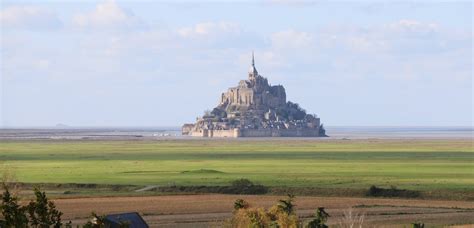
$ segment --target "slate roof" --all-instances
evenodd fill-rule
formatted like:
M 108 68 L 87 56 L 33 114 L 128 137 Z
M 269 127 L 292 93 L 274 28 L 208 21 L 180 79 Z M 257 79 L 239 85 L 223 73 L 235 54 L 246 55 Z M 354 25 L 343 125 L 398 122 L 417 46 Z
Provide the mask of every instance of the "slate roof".
M 111 214 L 106 216 L 104 220 L 105 220 L 105 223 L 106 227 L 114 228 L 118 228 L 122 227 L 120 225 L 125 223 L 126 225 L 127 223 L 129 228 L 147 228 L 149 227 L 142 217 L 136 212 L 128 212 L 130 213 Z

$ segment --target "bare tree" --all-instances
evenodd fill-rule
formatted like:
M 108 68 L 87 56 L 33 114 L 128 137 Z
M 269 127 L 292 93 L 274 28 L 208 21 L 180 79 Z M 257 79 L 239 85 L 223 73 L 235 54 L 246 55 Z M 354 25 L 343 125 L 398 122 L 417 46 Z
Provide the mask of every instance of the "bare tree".
M 7 164 L 2 164 L 2 167 L 0 168 L 1 172 L 1 185 L 8 188 L 8 189 L 12 196 L 17 197 L 20 191 L 19 187 L 15 173 L 12 169 L 12 168 L 6 165 Z

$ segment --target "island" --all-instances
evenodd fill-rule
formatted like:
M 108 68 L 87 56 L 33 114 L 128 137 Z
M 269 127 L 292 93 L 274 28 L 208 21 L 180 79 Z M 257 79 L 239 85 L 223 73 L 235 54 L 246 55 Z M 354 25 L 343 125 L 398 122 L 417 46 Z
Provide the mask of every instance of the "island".
M 227 92 L 222 93 L 219 104 L 211 111 L 206 111 L 202 117 L 198 117 L 195 123 L 182 125 L 182 135 L 202 137 L 231 137 L 235 138 L 240 137 L 322 137 L 326 136 L 325 130 L 318 116 L 314 114 L 307 114 L 306 111 L 297 104 L 286 100 L 286 95 L 285 88 L 281 85 L 270 85 L 267 79 L 259 74 L 255 66 L 254 54 L 252 52 L 252 63 L 249 70 L 247 80 L 241 80 L 237 86 L 229 88 Z

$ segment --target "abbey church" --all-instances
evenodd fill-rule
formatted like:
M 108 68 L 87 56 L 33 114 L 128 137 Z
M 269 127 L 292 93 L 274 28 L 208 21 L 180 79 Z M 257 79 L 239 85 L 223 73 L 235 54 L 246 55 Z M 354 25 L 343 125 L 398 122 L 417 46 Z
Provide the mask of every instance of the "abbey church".
M 195 124 L 184 124 L 182 128 L 182 134 L 186 135 L 204 137 L 313 137 L 326 136 L 325 131 L 320 124 L 320 119 L 315 115 L 308 114 L 297 104 L 286 100 L 286 94 L 285 89 L 282 85 L 271 86 L 268 82 L 268 80 L 259 74 L 255 66 L 254 56 L 252 53 L 252 63 L 249 70 L 247 80 L 241 80 L 237 86 L 229 88 L 226 92 L 222 93 L 219 104 L 210 112 L 205 113 L 204 116 L 198 118 Z

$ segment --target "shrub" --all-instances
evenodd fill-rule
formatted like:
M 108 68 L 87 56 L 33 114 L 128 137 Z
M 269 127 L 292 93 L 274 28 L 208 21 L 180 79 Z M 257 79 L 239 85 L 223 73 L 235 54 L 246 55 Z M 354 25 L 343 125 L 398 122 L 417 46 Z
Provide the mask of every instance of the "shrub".
M 268 227 L 268 224 L 270 224 L 270 220 L 267 214 L 263 208 L 249 208 L 245 209 L 240 209 L 236 211 L 232 219 L 231 220 L 231 227 Z
M 4 183 L 4 193 L 1 195 L 2 199 L 1 209 L 4 220 L 0 220 L 0 227 L 28 227 L 28 222 L 31 227 L 52 227 L 57 228 L 62 227 L 63 223 L 61 221 L 62 212 L 56 209 L 55 204 L 47 199 L 45 192 L 41 192 L 38 188 L 33 189 L 36 199 L 31 201 L 27 206 L 20 206 L 18 203 L 18 199 L 10 194 L 8 187 Z M 71 227 L 71 222 L 65 224 L 65 227 Z
M 236 200 L 234 203 L 234 214 L 232 218 L 228 222 L 225 226 L 234 227 L 276 227 L 295 228 L 300 227 L 300 223 L 298 217 L 294 212 L 294 206 L 293 202 L 294 196 L 290 195 L 287 199 L 283 199 L 266 211 L 262 208 L 253 208 L 248 206 L 248 203 L 241 199 Z
M 290 215 L 289 215 L 285 213 L 280 213 L 277 215 L 277 219 L 273 224 L 277 223 L 276 224 L 274 227 L 275 227 L 296 228 L 299 227 L 299 221 L 298 216 L 294 214 Z
M 397 188 L 393 186 L 389 189 L 380 188 L 375 186 L 371 186 L 368 190 L 366 194 L 366 196 L 377 197 L 396 197 L 411 198 L 415 198 L 420 197 L 420 193 L 417 191 L 401 189 L 397 189 Z
M 419 222 L 417 223 L 412 223 L 412 228 L 424 228 L 424 223 Z
M 294 207 L 297 206 L 293 204 L 294 196 L 295 195 L 289 194 L 288 195 L 287 199 L 280 199 L 279 202 L 278 206 L 280 210 L 288 215 L 290 215 L 294 213 Z
M 249 203 L 242 199 L 237 199 L 234 203 L 234 210 L 245 209 L 249 208 Z
M 164 192 L 175 192 L 198 193 L 209 193 L 232 194 L 252 194 L 256 195 L 260 194 L 264 194 L 268 192 L 268 188 L 262 185 L 250 184 L 252 185 L 236 184 L 237 185 L 232 184 L 231 186 L 167 186 L 156 188 L 155 191 Z
M 282 208 L 279 204 L 273 206 L 269 209 L 267 213 L 271 220 L 270 227 L 290 227 L 294 228 L 298 227 L 299 223 L 299 221 L 298 216 L 294 213 L 293 212 L 289 214 L 285 211 Z
M 18 204 L 18 198 L 11 195 L 7 186 L 4 183 L 4 191 L 1 196 L 2 200 L 2 203 L 0 207 L 4 220 L 0 220 L 0 227 L 27 227 L 28 223 L 28 219 L 25 213 L 27 208 Z
M 230 186 L 221 188 L 219 193 L 230 194 L 264 194 L 268 192 L 268 188 L 262 185 L 257 185 L 251 182 L 250 180 L 246 179 L 240 179 L 233 181 Z
M 52 227 L 58 228 L 62 226 L 61 217 L 63 213 L 56 209 L 55 204 L 47 199 L 45 192 L 41 192 L 38 188 L 34 188 L 34 193 L 36 197 L 35 201 L 32 200 L 27 207 L 27 209 L 30 219 L 30 223 L 32 227 L 49 227 L 54 226 Z
M 325 213 L 324 207 L 320 207 L 316 210 L 315 214 L 315 218 L 309 222 L 306 226 L 308 228 L 325 228 L 329 227 L 325 224 L 327 221 L 328 217 L 330 217 L 328 213 L 326 211 Z

